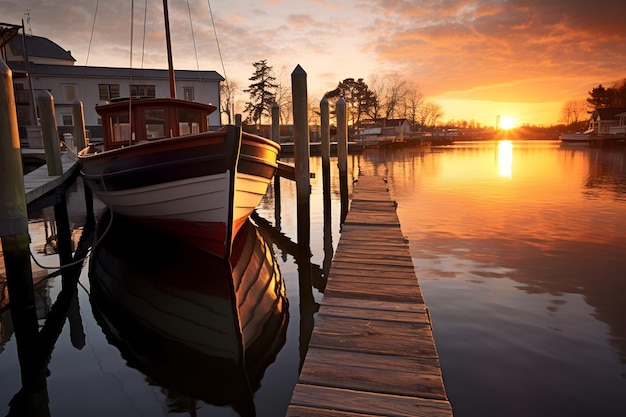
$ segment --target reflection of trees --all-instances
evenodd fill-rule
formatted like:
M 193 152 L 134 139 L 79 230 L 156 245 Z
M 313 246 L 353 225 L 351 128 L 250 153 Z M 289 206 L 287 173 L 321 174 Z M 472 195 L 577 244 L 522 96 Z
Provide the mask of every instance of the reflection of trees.
M 622 147 L 615 147 L 610 149 L 601 149 L 595 148 L 589 149 L 589 174 L 585 183 L 585 186 L 587 190 L 586 195 L 593 197 L 594 195 L 593 191 L 606 191 L 613 194 L 615 199 L 622 199 L 626 198 L 626 150 Z

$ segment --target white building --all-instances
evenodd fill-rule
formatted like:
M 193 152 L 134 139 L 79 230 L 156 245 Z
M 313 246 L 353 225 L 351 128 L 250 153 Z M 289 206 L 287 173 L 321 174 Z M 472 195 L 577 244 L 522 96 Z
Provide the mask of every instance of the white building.
M 96 105 L 105 103 L 112 99 L 133 96 L 170 97 L 168 69 L 135 69 L 108 67 L 76 66 L 70 51 L 66 51 L 47 38 L 18 34 L 6 44 L 2 56 L 13 73 L 20 136 L 23 143 L 29 131 L 28 127 L 37 125 L 34 110 L 31 104 L 42 91 L 47 90 L 53 96 L 58 129 L 61 134 L 67 132 L 72 133 L 74 125 L 72 104 L 77 100 L 83 103 L 84 109 L 85 126 L 91 139 L 102 138 L 101 120 L 95 109 Z M 220 127 L 219 92 L 220 82 L 225 79 L 215 71 L 175 70 L 176 97 L 199 102 L 213 104 L 219 108 L 209 116 L 209 126 Z M 28 64 L 23 57 L 28 56 Z

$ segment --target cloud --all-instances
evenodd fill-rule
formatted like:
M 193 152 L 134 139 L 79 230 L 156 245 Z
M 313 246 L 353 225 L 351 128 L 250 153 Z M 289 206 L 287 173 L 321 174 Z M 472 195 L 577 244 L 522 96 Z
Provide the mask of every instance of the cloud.
M 348 76 L 358 78 L 397 72 L 421 86 L 425 95 L 464 100 L 551 102 L 585 97 L 590 88 L 600 83 L 607 85 L 626 77 L 622 66 L 626 59 L 624 19 L 626 4 L 623 0 L 604 0 L 591 6 L 587 0 L 339 0 L 265 0 L 261 3 L 252 0 L 216 1 L 211 5 L 215 24 L 215 33 L 205 2 L 190 3 L 194 37 L 189 27 L 189 12 L 185 3 L 170 1 L 170 17 L 174 42 L 174 62 L 177 68 L 221 70 L 220 52 L 231 79 L 247 80 L 252 71 L 252 63 L 265 58 L 272 66 L 293 68 L 300 63 L 310 76 L 312 90 L 327 90 Z M 26 7 L 30 8 L 33 34 L 47 37 L 72 52 L 80 65 L 128 66 L 130 38 L 130 3 L 126 0 L 113 0 L 95 3 L 91 0 L 59 1 L 29 0 L 27 6 L 16 0 L 4 0 L 2 21 L 20 23 Z M 149 0 L 147 15 L 143 9 L 143 2 L 135 2 L 134 55 L 135 66 L 166 68 L 160 1 Z M 93 39 L 91 33 L 96 5 L 98 10 Z
M 617 46 L 626 42 L 626 32 L 623 27 L 623 17 L 626 13 L 626 3 L 615 1 L 603 2 L 602 6 L 590 9 L 587 2 L 549 0 L 540 2 L 528 0 L 501 1 L 437 0 L 414 1 L 406 0 L 360 0 L 361 7 L 371 9 L 380 16 L 369 26 L 369 31 L 375 34 L 367 47 L 383 61 L 391 61 L 415 69 L 416 75 L 438 83 L 430 87 L 432 92 L 439 93 L 447 90 L 482 91 L 487 89 L 472 90 L 472 88 L 494 84 L 528 83 L 532 80 L 542 79 L 547 81 L 562 78 L 596 77 L 600 81 L 614 73 L 616 62 L 626 62 L 626 50 Z M 521 94 L 517 89 L 505 89 L 511 93 Z

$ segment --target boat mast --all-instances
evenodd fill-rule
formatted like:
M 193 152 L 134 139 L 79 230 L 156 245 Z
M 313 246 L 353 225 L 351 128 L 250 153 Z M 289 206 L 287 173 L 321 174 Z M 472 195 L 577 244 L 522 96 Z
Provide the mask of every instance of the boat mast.
M 170 98 L 176 98 L 176 93 L 174 72 L 173 65 L 171 43 L 169 22 L 168 5 L 167 0 L 163 0 L 164 17 L 165 27 L 166 41 L 168 62 L 170 93 Z

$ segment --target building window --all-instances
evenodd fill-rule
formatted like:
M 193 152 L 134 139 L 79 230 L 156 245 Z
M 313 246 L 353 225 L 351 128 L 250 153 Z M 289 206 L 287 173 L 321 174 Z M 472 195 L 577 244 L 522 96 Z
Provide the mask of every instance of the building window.
M 69 102 L 73 102 L 76 98 L 76 85 L 66 84 L 63 87 L 64 99 L 66 103 Z
M 73 120 L 73 116 L 70 114 L 63 114 L 62 117 L 62 122 L 63 126 L 73 126 L 74 124 Z
M 184 87 L 183 90 L 184 100 L 189 101 L 194 101 L 195 99 L 194 92 L 194 88 L 192 87 Z
M 119 84 L 98 84 L 99 94 L 99 99 L 103 101 L 109 101 L 112 99 L 120 97 L 120 88 Z
M 152 98 L 156 97 L 156 89 L 155 85 L 132 85 L 131 88 L 131 96 L 136 97 L 148 97 Z

